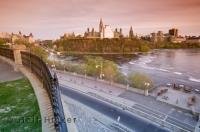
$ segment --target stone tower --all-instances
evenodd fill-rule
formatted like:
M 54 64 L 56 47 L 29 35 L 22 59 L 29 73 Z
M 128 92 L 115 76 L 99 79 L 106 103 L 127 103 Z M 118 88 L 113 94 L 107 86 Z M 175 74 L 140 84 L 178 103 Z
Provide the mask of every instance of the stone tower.
M 100 38 L 104 38 L 104 27 L 103 22 L 101 17 L 99 25 L 99 30 Z
M 132 26 L 131 27 L 129 33 L 129 38 L 133 38 L 134 36 Z

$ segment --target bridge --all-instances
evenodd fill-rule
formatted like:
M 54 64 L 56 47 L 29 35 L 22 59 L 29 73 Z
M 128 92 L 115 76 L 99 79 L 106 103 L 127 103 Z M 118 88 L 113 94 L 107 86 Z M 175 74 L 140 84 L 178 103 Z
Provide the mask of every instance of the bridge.
M 0 59 L 7 62 L 8 63 L 14 67 L 15 71 L 19 71 L 23 73 L 29 80 L 31 83 L 37 98 L 42 118 L 42 131 L 47 132 L 68 132 L 67 124 L 66 124 L 65 120 L 65 116 L 61 99 L 58 80 L 56 74 L 51 72 L 47 66 L 41 58 L 26 51 L 26 47 L 22 45 L 15 45 L 11 47 L 13 48 L 0 48 Z

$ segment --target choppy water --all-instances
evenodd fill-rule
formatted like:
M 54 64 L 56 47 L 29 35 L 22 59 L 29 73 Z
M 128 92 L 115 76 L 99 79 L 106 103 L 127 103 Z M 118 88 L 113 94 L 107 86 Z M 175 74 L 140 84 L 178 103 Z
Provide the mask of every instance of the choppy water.
M 173 83 L 177 83 L 184 84 L 200 89 L 200 49 L 180 49 L 176 50 L 172 49 L 174 50 L 154 50 L 153 52 L 146 55 L 140 55 L 140 56 L 137 60 L 133 60 L 129 62 L 124 64 L 120 67 L 123 73 L 127 74 L 131 72 L 143 72 L 151 76 L 155 83 L 155 84 L 159 85 L 164 84 L 169 82 Z

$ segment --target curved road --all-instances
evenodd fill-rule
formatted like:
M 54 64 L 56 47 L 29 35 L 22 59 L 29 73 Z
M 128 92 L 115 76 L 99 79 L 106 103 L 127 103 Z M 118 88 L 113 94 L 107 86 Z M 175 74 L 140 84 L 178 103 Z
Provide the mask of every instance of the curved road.
M 109 117 L 115 120 L 117 120 L 118 116 L 120 116 L 120 123 L 134 131 L 139 132 L 166 132 L 168 131 L 155 125 L 151 123 L 141 119 L 123 110 L 113 106 L 101 101 L 90 97 L 73 90 L 69 87 L 65 86 L 66 87 L 60 86 L 62 94 L 63 94 L 84 104 Z

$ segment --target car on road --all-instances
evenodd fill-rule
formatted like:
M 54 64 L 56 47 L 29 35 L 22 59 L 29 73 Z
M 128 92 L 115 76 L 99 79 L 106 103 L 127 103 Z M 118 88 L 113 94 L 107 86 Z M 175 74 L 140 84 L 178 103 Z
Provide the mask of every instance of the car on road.
M 185 88 L 185 85 L 181 84 L 179 84 L 178 87 L 182 89 L 183 88 Z
M 200 94 L 200 90 L 198 89 L 194 89 L 194 92 Z
M 192 91 L 192 88 L 188 87 L 184 87 L 184 92 L 188 93 Z
M 166 86 L 168 87 L 172 87 L 172 84 L 171 83 L 167 83 Z

